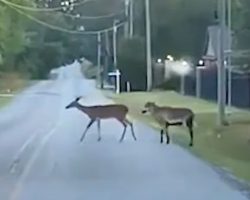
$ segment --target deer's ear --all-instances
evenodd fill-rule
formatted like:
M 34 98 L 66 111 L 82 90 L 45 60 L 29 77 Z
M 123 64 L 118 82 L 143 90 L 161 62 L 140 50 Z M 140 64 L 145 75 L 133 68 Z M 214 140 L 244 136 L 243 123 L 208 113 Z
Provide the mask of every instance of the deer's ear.
M 76 98 L 75 101 L 79 101 L 82 97 L 80 96 Z

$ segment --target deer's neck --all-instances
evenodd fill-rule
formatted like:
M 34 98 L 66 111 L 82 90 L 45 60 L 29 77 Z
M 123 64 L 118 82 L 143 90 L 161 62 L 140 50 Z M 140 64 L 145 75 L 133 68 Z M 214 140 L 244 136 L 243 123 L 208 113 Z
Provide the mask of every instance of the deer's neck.
M 78 103 L 77 102 L 76 108 L 81 111 L 87 114 L 88 114 L 89 110 L 89 107 L 81 105 Z

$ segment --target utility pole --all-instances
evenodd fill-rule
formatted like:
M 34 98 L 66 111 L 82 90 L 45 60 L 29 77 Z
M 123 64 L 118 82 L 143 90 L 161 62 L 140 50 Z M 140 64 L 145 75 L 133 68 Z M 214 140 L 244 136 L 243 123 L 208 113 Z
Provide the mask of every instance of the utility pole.
M 232 0 L 229 0 L 227 1 L 228 5 L 228 37 L 228 43 L 229 41 L 228 48 L 228 64 L 227 62 L 228 70 L 228 104 L 229 108 L 231 108 L 232 102 L 232 64 L 231 60 L 232 52 L 232 37 L 231 33 L 232 27 Z
M 134 7 L 133 9 L 134 5 L 134 1 L 133 3 L 134 0 L 130 0 L 130 2 L 129 6 L 130 4 L 129 9 L 130 7 L 129 16 L 129 23 L 130 21 L 129 30 L 129 35 L 131 39 L 133 37 L 134 29 L 134 23 L 133 25 L 134 21 L 133 23 L 134 19 Z
M 100 84 L 101 86 L 101 32 L 98 32 L 97 37 L 97 44 L 98 42 L 97 47 L 97 69 L 98 67 L 97 74 L 97 84 Z
M 124 28 L 124 37 L 127 38 L 128 38 L 129 34 L 129 10 L 130 0 L 126 0 L 124 1 L 125 5 L 125 12 L 126 20 Z
M 110 50 L 109 46 L 110 48 L 109 43 L 109 33 L 107 30 L 105 33 L 105 48 L 106 46 L 105 51 L 105 60 L 104 69 L 103 78 L 106 82 L 108 77 L 109 60 Z
M 226 92 L 226 83 L 225 76 L 226 78 L 225 67 L 225 55 L 224 57 L 225 49 L 225 27 L 226 21 L 225 23 L 226 13 L 226 0 L 218 0 L 219 20 L 219 26 L 220 24 L 219 33 L 219 40 L 220 42 L 218 54 L 218 91 L 217 89 L 218 95 L 218 123 L 219 125 L 223 125 L 226 123 L 225 116 L 225 108 L 226 100 L 225 102 Z
M 147 91 L 151 91 L 152 87 L 152 63 L 151 46 L 151 30 L 150 13 L 150 7 L 149 0 L 145 0 L 145 9 L 146 17 L 145 15 L 146 21 L 146 47 L 147 65 Z
M 117 25 L 117 20 L 114 20 L 113 25 L 113 60 L 114 68 L 117 69 L 117 28 L 116 23 Z

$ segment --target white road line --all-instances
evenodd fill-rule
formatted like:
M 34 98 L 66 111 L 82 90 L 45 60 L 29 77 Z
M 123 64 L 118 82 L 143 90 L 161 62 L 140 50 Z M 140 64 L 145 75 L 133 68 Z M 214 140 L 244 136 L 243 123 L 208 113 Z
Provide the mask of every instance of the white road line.
M 25 180 L 28 176 L 31 169 L 39 155 L 41 151 L 45 145 L 51 137 L 56 131 L 59 126 L 60 126 L 61 122 L 58 122 L 53 129 L 44 136 L 41 142 L 38 147 L 34 152 L 28 161 L 27 164 L 22 173 L 14 188 L 14 190 L 11 195 L 10 194 L 9 200 L 18 200 L 19 197 L 23 187 Z
M 29 137 L 21 147 L 14 157 L 14 158 L 9 168 L 9 172 L 12 174 L 16 172 L 16 168 L 20 161 L 20 158 L 23 153 L 28 147 L 32 142 L 38 134 L 40 132 L 36 132 L 36 133 Z

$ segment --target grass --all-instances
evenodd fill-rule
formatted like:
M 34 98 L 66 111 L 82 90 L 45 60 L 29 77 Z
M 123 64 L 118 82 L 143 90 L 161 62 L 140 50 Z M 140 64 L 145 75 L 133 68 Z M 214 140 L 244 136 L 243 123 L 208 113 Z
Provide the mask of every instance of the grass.
M 0 97 L 0 108 L 3 107 L 7 104 L 8 104 L 11 99 L 10 97 Z
M 4 74 L 0 74 L 0 94 L 15 94 L 19 92 L 25 87 L 29 84 L 28 83 L 27 79 L 23 78 L 21 78 L 18 74 L 14 73 L 6 73 Z M 12 98 L 13 97 L 7 96 L 0 95 L 0 108 L 4 106 L 10 102 Z
M 153 101 L 160 105 L 167 105 L 179 107 L 190 107 L 196 114 L 197 127 L 195 127 L 195 143 L 193 148 L 188 148 L 189 138 L 187 130 L 181 127 L 171 128 L 170 131 L 172 141 L 184 147 L 196 155 L 214 164 L 225 168 L 237 177 L 245 180 L 250 181 L 250 123 L 250 112 L 241 110 L 236 108 L 231 108 L 232 113 L 227 117 L 231 125 L 223 127 L 218 127 L 216 124 L 216 115 L 217 109 L 216 104 L 206 101 L 186 96 L 184 97 L 174 92 L 165 92 L 160 91 L 148 93 L 141 92 L 129 93 L 125 93 L 118 95 L 112 95 L 112 99 L 116 102 L 126 104 L 130 109 L 130 115 L 135 118 L 144 122 L 156 129 L 160 127 L 154 122 L 150 116 L 142 115 L 141 112 L 146 101 Z

